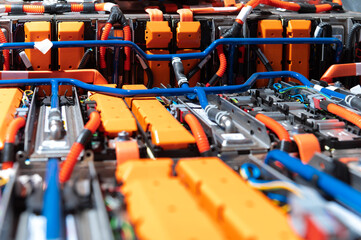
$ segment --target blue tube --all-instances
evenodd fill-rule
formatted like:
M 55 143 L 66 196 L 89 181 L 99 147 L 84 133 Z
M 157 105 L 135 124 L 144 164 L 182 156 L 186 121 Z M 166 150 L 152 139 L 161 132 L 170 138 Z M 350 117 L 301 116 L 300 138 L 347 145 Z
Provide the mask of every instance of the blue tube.
M 254 73 L 244 84 L 228 86 L 204 87 L 177 88 L 161 89 L 133 90 L 128 90 L 89 84 L 73 79 L 66 78 L 50 79 L 28 79 L 0 80 L 0 87 L 14 87 L 44 85 L 55 84 L 72 85 L 87 90 L 114 96 L 123 97 L 131 97 L 136 96 L 140 97 L 153 96 L 177 96 L 191 94 L 197 94 L 203 109 L 208 103 L 206 96 L 208 94 L 237 93 L 244 92 L 251 88 L 254 83 L 259 79 L 277 78 L 284 77 L 290 77 L 298 80 L 303 84 L 312 88 L 313 84 L 305 77 L 302 74 L 290 71 L 275 71 L 273 72 L 266 72 Z M 332 90 L 332 94 L 330 93 L 327 95 L 340 95 Z
M 199 102 L 202 108 L 205 109 L 207 107 L 208 103 L 207 97 L 205 92 L 203 88 L 195 88 L 194 92 L 197 94 Z
M 46 219 L 46 239 L 50 240 L 59 239 L 63 238 L 62 229 L 61 204 L 61 199 L 60 188 L 58 180 L 58 159 L 54 158 L 50 158 L 47 163 L 46 182 L 47 187 L 45 191 L 44 198 L 43 215 Z
M 335 61 L 339 63 L 343 47 L 342 42 L 336 38 L 226 38 L 222 39 L 219 39 L 213 42 L 202 52 L 191 53 L 175 54 L 147 54 L 137 45 L 131 41 L 111 40 L 98 40 L 76 41 L 68 41 L 52 42 L 54 48 L 83 47 L 97 47 L 101 46 L 116 47 L 121 47 L 126 46 L 130 47 L 142 57 L 149 61 L 171 61 L 174 57 L 178 57 L 183 60 L 190 59 L 203 59 L 213 51 L 217 46 L 222 44 L 239 45 L 262 44 L 336 44 L 336 54 Z M 34 48 L 34 42 L 15 42 L 11 43 L 0 43 L 0 50 L 7 49 L 25 49 Z
M 342 99 L 344 100 L 346 96 L 346 95 L 343 94 L 332 90 L 326 88 L 322 88 L 320 91 L 322 93 L 326 94 L 326 95 Z
M 188 94 L 187 97 L 188 99 L 193 100 L 196 98 L 196 95 L 192 94 Z M 183 83 L 181 86 L 181 88 L 189 88 L 189 84 L 187 83 Z
M 50 84 L 51 82 L 51 108 L 55 108 L 58 109 L 59 107 L 59 100 L 58 91 L 59 85 L 57 80 L 55 79 L 51 79 Z
M 339 180 L 327 174 L 320 171 L 309 165 L 305 165 L 298 159 L 291 156 L 285 152 L 278 150 L 273 150 L 267 154 L 265 161 L 268 164 L 272 162 L 277 161 L 281 163 L 289 170 L 300 175 L 303 178 L 308 181 L 312 181 L 314 180 L 319 188 L 339 202 L 347 206 L 355 211 L 359 214 L 361 214 L 361 193 Z

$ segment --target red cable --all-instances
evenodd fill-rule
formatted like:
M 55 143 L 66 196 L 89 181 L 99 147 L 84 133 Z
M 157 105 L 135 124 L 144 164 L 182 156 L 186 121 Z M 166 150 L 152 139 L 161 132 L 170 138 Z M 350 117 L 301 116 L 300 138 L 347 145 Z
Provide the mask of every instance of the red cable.
M 125 47 L 124 49 L 126 58 L 124 64 L 124 70 L 126 71 L 130 71 L 131 64 L 130 59 L 130 51 L 131 51 L 130 47 Z M 124 36 L 124 40 L 127 41 L 131 41 L 131 33 L 130 26 L 126 26 L 123 28 Z
M 9 54 L 9 50 L 3 50 L 4 61 L 3 68 L 5 70 L 10 70 L 10 63 Z M 3 43 L 7 43 L 7 41 L 3 32 L 0 27 L 0 42 Z
M 265 126 L 271 130 L 276 134 L 280 141 L 284 141 L 291 142 L 291 140 L 288 131 L 279 123 L 273 119 L 263 114 L 259 113 L 254 117 L 258 120 L 262 122 Z
M 65 161 L 63 162 L 62 167 L 59 173 L 59 180 L 62 184 L 63 183 L 69 180 L 71 176 L 73 170 L 76 164 L 78 158 L 80 154 L 84 148 L 84 145 L 78 142 L 74 142 L 67 157 Z M 101 122 L 99 113 L 96 110 L 89 115 L 89 120 L 84 127 L 84 129 L 90 130 L 93 135 L 99 126 Z
M 201 154 L 205 152 L 210 150 L 210 146 L 208 140 L 208 139 L 201 125 L 198 120 L 194 115 L 190 114 L 186 114 L 186 115 L 184 118 L 184 119 L 189 126 L 191 130 L 196 141 L 197 146 L 199 151 Z
M 106 67 L 105 55 L 106 51 L 106 47 L 100 47 L 100 65 L 101 69 L 105 69 Z M 106 23 L 103 31 L 101 36 L 101 40 L 107 40 L 109 36 L 110 31 L 112 27 L 112 24 L 110 23 Z

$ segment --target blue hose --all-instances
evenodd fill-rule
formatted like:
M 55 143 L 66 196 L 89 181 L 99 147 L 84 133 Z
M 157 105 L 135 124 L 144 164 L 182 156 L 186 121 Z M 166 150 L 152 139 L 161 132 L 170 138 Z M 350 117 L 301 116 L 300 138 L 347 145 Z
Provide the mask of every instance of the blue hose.
M 219 39 L 213 42 L 202 52 L 191 53 L 175 54 L 147 54 L 137 45 L 131 41 L 113 40 L 98 40 L 76 41 L 68 41 L 52 42 L 54 48 L 83 47 L 97 47 L 101 46 L 116 47 L 121 47 L 126 46 L 130 47 L 142 57 L 149 61 L 170 61 L 177 56 L 183 60 L 190 59 L 200 59 L 204 58 L 212 52 L 217 46 L 222 44 L 237 45 L 264 44 L 336 44 L 336 54 L 335 61 L 339 63 L 343 47 L 342 42 L 336 38 L 225 38 L 223 39 Z M 28 49 L 34 48 L 34 42 L 15 42 L 11 43 L 0 43 L 0 50 L 7 49 Z
M 339 180 L 327 174 L 320 171 L 309 165 L 305 165 L 298 159 L 291 156 L 285 152 L 278 150 L 273 150 L 267 154 L 265 161 L 268 164 L 272 162 L 277 161 L 281 163 L 289 170 L 297 174 L 303 178 L 308 181 L 315 181 L 315 182 L 319 188 L 339 202 L 347 206 L 355 211 L 359 214 L 361 214 L 361 193 Z
M 72 85 L 87 90 L 114 96 L 123 97 L 131 97 L 138 96 L 136 97 L 157 96 L 176 96 L 192 94 L 197 94 L 201 105 L 204 109 L 208 104 L 206 95 L 209 94 L 235 93 L 244 92 L 251 88 L 254 83 L 259 79 L 277 78 L 284 77 L 290 77 L 298 80 L 303 84 L 312 88 L 313 84 L 305 77 L 302 74 L 290 71 L 275 71 L 273 72 L 266 72 L 254 73 L 244 84 L 228 86 L 204 87 L 177 88 L 161 89 L 132 90 L 128 90 L 116 88 L 113 88 L 97 85 L 88 84 L 74 79 L 66 78 L 48 79 L 50 78 L 38 79 L 26 79 L 4 80 L 0 80 L 0 87 L 14 87 L 44 85 L 52 85 L 52 89 L 57 89 L 59 85 Z M 342 94 L 323 88 L 324 90 L 328 90 L 327 94 L 331 96 L 340 97 L 346 97 Z M 51 98 L 55 97 L 54 93 Z M 55 98 L 54 102 L 55 105 Z
M 51 81 L 50 79 L 51 87 L 51 108 L 54 108 L 59 109 L 59 102 L 58 89 L 58 85 L 57 81 L 52 79 Z
M 58 174 L 59 169 L 58 164 L 58 159 L 54 158 L 50 158 L 47 163 L 46 180 L 46 188 L 44 196 L 43 216 L 46 218 L 46 239 L 49 240 L 61 239 L 63 237 L 62 230 L 61 202 L 61 198 Z

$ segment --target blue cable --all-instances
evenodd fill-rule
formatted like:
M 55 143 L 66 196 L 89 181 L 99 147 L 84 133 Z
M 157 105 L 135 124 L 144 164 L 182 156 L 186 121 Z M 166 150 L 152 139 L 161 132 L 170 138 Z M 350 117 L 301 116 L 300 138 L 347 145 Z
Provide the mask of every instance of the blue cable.
M 282 88 L 282 84 L 278 83 L 274 83 L 273 86 L 274 88 L 278 90 L 278 89 Z
M 273 150 L 268 153 L 265 160 L 266 165 L 272 162 L 277 161 L 281 163 L 289 170 L 297 174 L 303 178 L 308 181 L 314 181 L 319 188 L 339 202 L 352 209 L 359 214 L 361 214 L 361 193 L 351 187 L 343 182 L 327 174 L 320 171 L 309 165 L 304 164 L 298 159 L 291 156 L 285 152 L 278 150 Z
M 281 203 L 287 203 L 287 197 L 283 195 L 275 193 L 269 192 L 266 193 L 266 194 L 268 198 L 273 199 L 271 200 L 276 200 Z
M 83 47 L 97 47 L 101 46 L 116 47 L 122 47 L 126 46 L 130 47 L 142 57 L 149 61 L 171 61 L 174 57 L 178 57 L 183 60 L 192 59 L 202 59 L 211 53 L 217 46 L 222 44 L 237 45 L 264 44 L 336 44 L 336 54 L 335 61 L 339 62 L 342 53 L 343 45 L 339 39 L 335 38 L 224 38 L 222 39 L 218 39 L 210 44 L 204 51 L 192 53 L 172 54 L 147 54 L 137 45 L 131 41 L 113 40 L 97 40 L 75 41 L 68 41 L 52 42 L 54 48 Z M 34 48 L 34 42 L 14 42 L 10 43 L 0 43 L 0 50 L 7 49 L 28 49 Z
M 304 97 L 300 94 L 295 94 L 297 95 L 293 95 L 289 97 L 294 98 L 299 97 L 302 103 L 304 103 Z
M 52 89 L 56 91 L 58 85 L 72 85 L 87 90 L 114 96 L 123 97 L 131 97 L 138 96 L 136 97 L 163 96 L 178 96 L 192 94 L 197 94 L 200 103 L 203 109 L 208 105 L 207 94 L 238 93 L 248 91 L 258 79 L 264 79 L 286 77 L 290 77 L 300 81 L 303 84 L 310 87 L 313 86 L 309 80 L 305 77 L 302 74 L 290 71 L 276 71 L 272 72 L 266 72 L 254 73 L 244 84 L 238 85 L 226 86 L 204 87 L 175 88 L 163 89 L 130 90 L 116 88 L 112 88 L 98 85 L 88 84 L 75 79 L 65 78 L 58 78 L 50 79 L 52 78 L 36 79 L 25 79 L 3 80 L 0 81 L 0 86 L 5 87 L 38 86 L 36 85 L 52 85 Z M 330 92 L 329 95 L 344 99 L 346 95 L 326 89 Z M 52 94 L 52 105 L 56 105 L 55 98 L 56 94 Z M 57 97 L 56 101 L 58 101 Z
M 58 159 L 54 158 L 50 158 L 47 163 L 46 180 L 46 188 L 44 196 L 43 215 L 46 219 L 46 239 L 49 240 L 61 239 L 63 237 L 62 230 L 62 222 L 61 199 L 60 188 L 58 178 L 59 167 L 58 166 Z

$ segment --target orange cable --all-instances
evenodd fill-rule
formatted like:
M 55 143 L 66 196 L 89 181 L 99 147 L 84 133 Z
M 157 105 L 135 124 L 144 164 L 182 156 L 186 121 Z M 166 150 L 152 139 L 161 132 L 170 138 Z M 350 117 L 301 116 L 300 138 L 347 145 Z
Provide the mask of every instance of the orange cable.
M 131 66 L 130 55 L 131 48 L 129 47 L 125 47 L 124 50 L 126 58 L 124 64 L 124 70 L 126 71 L 130 71 Z M 124 40 L 127 41 L 131 41 L 131 31 L 130 26 L 126 26 L 123 28 L 124 36 Z
M 69 180 L 76 164 L 78 158 L 80 154 L 83 150 L 85 146 L 77 140 L 78 141 L 74 142 L 69 152 L 65 161 L 63 162 L 62 167 L 59 173 L 59 180 L 62 184 L 63 183 Z M 93 135 L 99 126 L 101 122 L 100 118 L 100 114 L 96 111 L 93 111 L 89 116 L 89 120 L 84 127 L 84 130 L 89 130 Z
M 12 120 L 6 131 L 5 140 L 5 142 L 10 143 L 14 143 L 15 141 L 16 136 L 19 130 L 20 129 L 25 126 L 26 121 L 25 118 L 21 117 L 16 117 L 16 118 Z
M 3 68 L 5 70 L 10 70 L 10 63 L 9 54 L 9 50 L 3 50 L 4 61 Z M 7 43 L 7 41 L 5 36 L 2 30 L 0 28 L 0 42 L 3 43 Z
M 331 104 L 328 104 L 327 109 L 329 112 L 334 114 L 354 124 L 360 128 L 361 128 L 361 116 L 353 112 L 348 110 L 345 108 L 340 106 L 333 103 L 329 103 Z
M 100 65 L 101 69 L 105 69 L 106 67 L 105 55 L 106 53 L 106 47 L 100 47 Z M 109 36 L 110 30 L 111 32 L 112 24 L 110 23 L 106 23 L 103 31 L 101 36 L 101 40 L 107 40 Z
M 198 120 L 194 115 L 190 114 L 186 114 L 186 115 L 184 118 L 184 119 L 190 128 L 196 141 L 197 146 L 199 151 L 201 154 L 210 150 L 210 147 L 208 139 L 201 125 Z
M 291 142 L 291 140 L 288 132 L 282 125 L 272 118 L 260 113 L 259 113 L 254 117 L 258 120 L 262 122 L 265 126 L 271 130 L 276 134 L 280 141 L 284 141 Z

